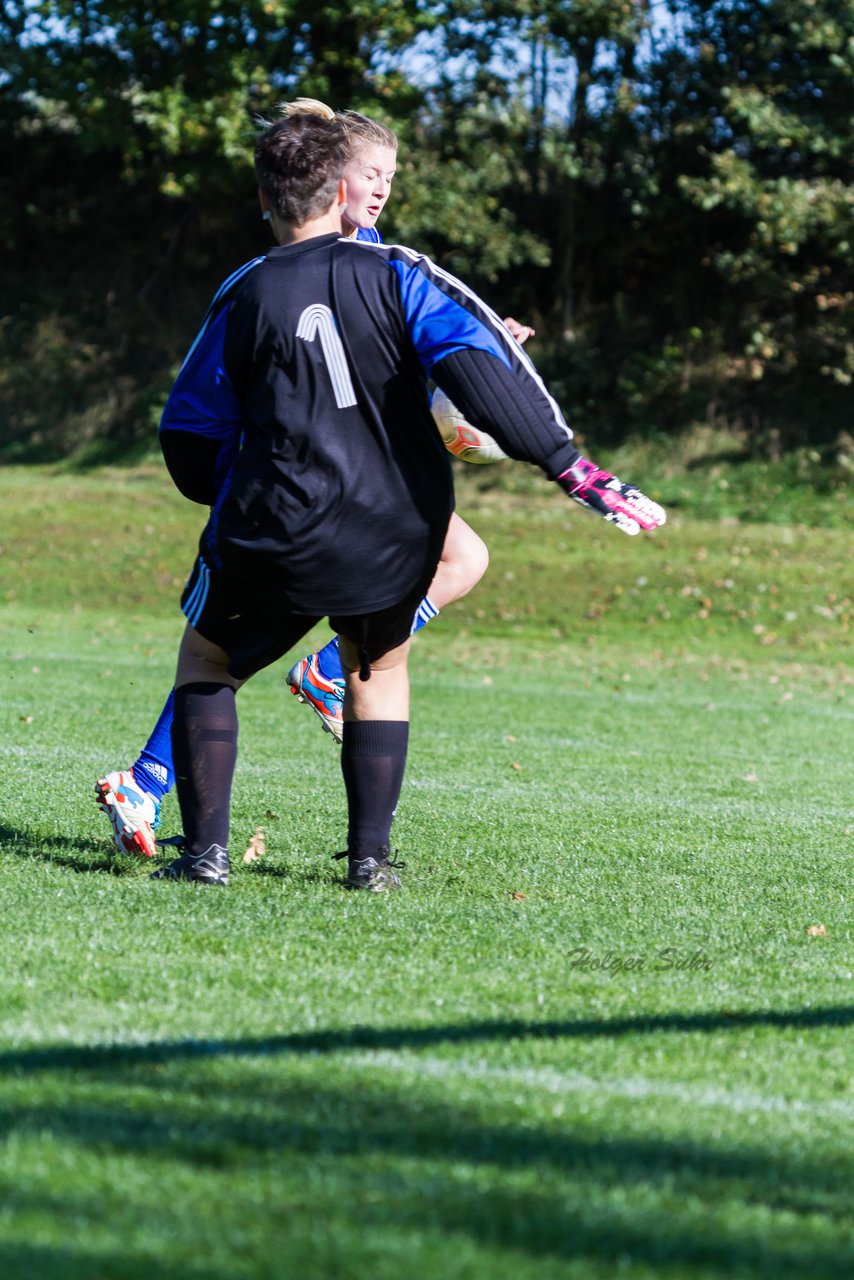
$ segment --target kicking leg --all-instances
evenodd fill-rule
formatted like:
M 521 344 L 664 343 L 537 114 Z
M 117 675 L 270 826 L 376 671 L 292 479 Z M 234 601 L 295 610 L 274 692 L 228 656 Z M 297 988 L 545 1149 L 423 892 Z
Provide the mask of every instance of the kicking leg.
M 174 699 L 174 689 L 170 694 L 144 748 L 129 770 L 112 772 L 99 779 L 95 787 L 96 802 L 110 821 L 117 850 L 152 857 L 156 850 L 154 833 L 158 827 L 161 801 L 174 785 L 174 770 L 172 756 L 171 733 Z
M 488 566 L 489 556 L 486 544 L 462 518 L 453 512 L 449 523 L 441 558 L 425 599 L 437 612 L 443 608 L 468 594 L 484 575 Z M 420 625 L 426 625 L 428 618 Z
M 466 595 L 479 581 L 488 567 L 488 550 L 484 542 L 455 512 L 450 520 L 440 561 L 427 594 L 415 613 L 412 630 L 413 634 L 433 620 L 442 608 Z M 343 735 L 345 674 L 339 650 L 339 637 L 335 636 L 320 650 L 300 660 L 291 667 L 286 678 L 293 694 L 313 708 L 320 718 L 324 728 L 340 743 Z

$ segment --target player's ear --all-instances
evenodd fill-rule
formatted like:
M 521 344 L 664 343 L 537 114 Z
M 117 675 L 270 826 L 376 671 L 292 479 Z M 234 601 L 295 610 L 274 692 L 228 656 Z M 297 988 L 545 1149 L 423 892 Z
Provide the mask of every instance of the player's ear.
M 263 215 L 273 212 L 271 201 L 266 191 L 264 191 L 260 186 L 257 188 L 260 207 Z
M 343 177 L 340 179 L 337 199 L 337 203 L 339 207 L 345 206 L 347 202 L 347 186 L 346 181 Z

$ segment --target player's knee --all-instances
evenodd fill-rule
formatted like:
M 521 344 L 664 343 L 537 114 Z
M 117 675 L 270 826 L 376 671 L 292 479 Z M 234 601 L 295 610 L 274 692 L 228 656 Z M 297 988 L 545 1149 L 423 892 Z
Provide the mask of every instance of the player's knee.
M 489 564 L 489 551 L 485 542 L 476 535 L 476 544 L 472 546 L 469 559 L 469 574 L 470 582 L 469 589 L 478 583 L 485 574 Z
M 489 563 L 489 554 L 487 546 L 479 536 L 469 530 L 469 535 L 459 548 L 451 563 L 447 566 L 453 576 L 454 598 L 458 599 L 468 593 L 481 579 L 485 573 Z

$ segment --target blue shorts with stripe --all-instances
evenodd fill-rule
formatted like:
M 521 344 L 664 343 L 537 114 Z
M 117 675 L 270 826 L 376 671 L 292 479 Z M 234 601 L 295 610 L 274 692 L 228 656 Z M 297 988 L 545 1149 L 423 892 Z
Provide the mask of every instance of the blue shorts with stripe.
M 190 626 L 206 639 L 222 648 L 229 656 L 228 670 L 234 678 L 244 680 L 285 655 L 323 616 L 298 613 L 283 599 L 278 599 L 270 590 L 244 584 L 212 567 L 199 555 L 181 596 L 181 608 Z M 426 584 L 420 583 L 402 601 L 382 610 L 356 615 L 328 615 L 332 630 L 352 641 L 358 648 L 364 679 L 367 665 L 403 643 L 411 634 L 415 614 L 426 591 Z

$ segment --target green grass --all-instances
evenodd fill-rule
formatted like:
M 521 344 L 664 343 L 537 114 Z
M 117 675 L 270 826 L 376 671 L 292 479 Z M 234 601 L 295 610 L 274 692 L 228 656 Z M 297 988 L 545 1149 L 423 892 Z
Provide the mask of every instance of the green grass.
M 175 603 L 201 521 L 154 469 L 80 476 L 20 469 L 1 472 L 0 641 L 3 650 L 0 1009 L 0 1270 L 16 1279 L 456 1277 L 838 1277 L 852 1272 L 852 948 L 850 904 L 854 819 L 849 772 L 854 732 L 849 529 L 693 518 L 682 507 L 656 538 L 628 540 L 526 479 L 513 493 L 470 471 L 461 475 L 460 507 L 493 549 L 488 579 L 419 638 L 413 654 L 413 741 L 394 838 L 407 859 L 404 891 L 386 899 L 345 893 L 329 855 L 343 845 L 346 816 L 336 751 L 311 714 L 284 694 L 280 670 L 265 672 L 241 693 L 241 749 L 233 808 L 234 876 L 225 892 L 151 883 L 141 862 L 116 862 L 89 790 L 98 773 L 130 762 L 170 687 L 180 626 Z M 239 855 L 258 825 L 266 828 L 267 856 L 246 868 Z M 163 827 L 177 830 L 177 805 L 169 798 Z

